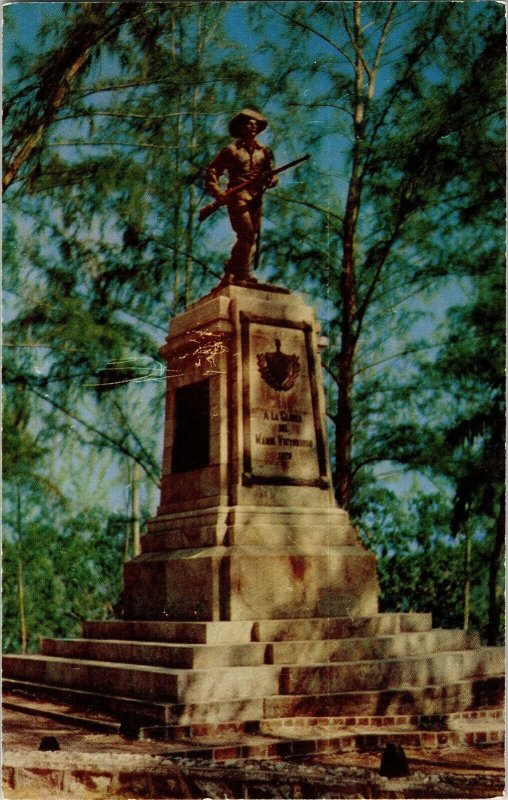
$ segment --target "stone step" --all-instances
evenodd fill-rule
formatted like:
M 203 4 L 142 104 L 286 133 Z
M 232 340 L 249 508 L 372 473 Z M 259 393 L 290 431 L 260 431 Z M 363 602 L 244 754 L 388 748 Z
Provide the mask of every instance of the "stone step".
M 140 641 L 215 645 L 222 644 L 241 644 L 253 641 L 252 632 L 254 623 L 250 621 L 198 622 L 151 621 L 111 620 L 107 621 L 86 621 L 82 623 L 83 636 L 87 638 L 102 639 L 118 639 L 130 641 Z
M 449 651 L 479 648 L 480 640 L 479 634 L 468 634 L 460 630 L 436 629 L 420 633 L 400 633 L 393 635 L 387 635 L 335 640 L 331 639 L 320 641 L 285 641 L 266 644 L 266 663 L 287 665 L 384 659 L 388 658 L 430 654 L 439 651 Z
M 65 703 L 77 708 L 93 709 L 110 714 L 120 719 L 137 719 L 145 724 L 161 726 L 204 724 L 215 725 L 243 721 L 259 720 L 263 713 L 263 698 L 244 699 L 228 701 L 176 704 L 141 698 L 129 697 L 92 689 L 85 690 L 72 687 L 66 687 L 2 677 L 4 691 L 24 697 L 45 699 L 61 703 Z
M 397 726 L 389 730 L 380 729 L 375 730 L 359 727 L 355 729 L 340 731 L 330 731 L 325 727 L 316 726 L 312 733 L 308 730 L 298 735 L 293 731 L 277 735 L 268 733 L 235 735 L 224 733 L 213 736 L 205 735 L 197 737 L 172 739 L 172 732 L 154 728 L 142 730 L 142 737 L 171 741 L 166 757 L 176 755 L 185 758 L 221 761 L 253 758 L 260 759 L 297 757 L 357 751 L 362 752 L 377 752 L 383 750 L 390 741 L 408 748 L 424 748 L 428 749 L 499 744 L 504 741 L 504 725 L 488 723 L 482 726 L 465 726 L 461 729 L 438 731 L 421 731 Z
M 216 645 L 134 641 L 111 639 L 42 639 L 42 654 L 52 656 L 114 662 L 144 664 L 183 669 L 202 669 L 235 666 L 256 666 L 264 664 L 308 664 L 384 659 L 394 657 L 429 654 L 441 650 L 457 650 L 478 647 L 480 638 L 475 634 L 466 634 L 462 631 L 433 630 L 429 632 L 349 639 L 299 642 L 291 641 L 276 643 L 253 642 L 236 645 Z
M 300 641 L 310 641 L 393 634 L 401 632 L 421 632 L 430 631 L 432 627 L 431 613 L 381 613 L 358 618 L 336 617 L 295 619 L 197 622 L 115 620 L 103 621 L 86 621 L 81 625 L 84 638 L 103 639 L 120 639 L 128 641 L 144 640 L 150 642 L 160 641 L 175 643 L 202 644 L 239 644 L 251 642 Z
M 476 650 L 449 652 L 445 651 L 429 656 L 330 664 L 299 666 L 283 666 L 281 670 L 280 694 L 304 694 L 315 695 L 344 692 L 354 687 L 358 690 L 397 688 L 401 686 L 427 686 L 445 683 L 452 677 L 458 681 L 468 677 L 502 674 L 504 670 L 504 648 L 481 648 Z
M 466 677 L 485 677 L 502 673 L 504 666 L 503 648 L 483 648 L 477 651 L 440 652 L 433 656 L 299 666 L 266 665 L 243 667 L 239 666 L 190 670 L 138 664 L 129 664 L 45 655 L 35 656 L 22 656 L 10 655 L 4 657 L 4 676 L 28 681 L 86 689 L 92 688 L 97 691 L 177 703 L 192 703 L 207 702 L 211 696 L 217 701 L 228 701 L 281 694 L 318 696 L 348 692 L 354 686 L 357 691 L 397 689 L 408 686 L 419 687 L 446 684 L 452 676 L 456 682 Z
M 236 722 L 213 724 L 172 725 L 166 728 L 165 738 L 176 740 L 191 738 L 260 733 L 272 736 L 299 737 L 311 735 L 317 729 L 324 728 L 330 736 L 354 729 L 366 729 L 375 733 L 381 730 L 392 730 L 396 728 L 417 731 L 461 730 L 466 724 L 471 729 L 480 729 L 490 726 L 496 726 L 502 729 L 504 724 L 504 711 L 500 708 L 489 708 L 484 710 L 455 712 L 447 714 L 417 715 L 318 717 L 302 717 L 263 719 L 256 721 Z
M 44 704 L 27 700 L 23 700 L 12 695 L 6 699 L 5 694 L 2 698 L 2 708 L 37 717 L 41 716 L 66 726 L 69 725 L 87 728 L 91 730 L 107 733 L 119 733 L 121 726 L 120 722 L 111 718 L 107 719 L 102 715 L 91 713 L 78 713 L 68 710 L 63 706 Z
M 206 702 L 212 697 L 217 701 L 243 699 L 273 695 L 278 693 L 280 668 L 275 666 L 235 667 L 191 671 L 133 664 L 123 664 L 39 655 L 6 655 L 3 659 L 3 675 L 28 681 L 86 689 L 93 689 L 100 692 L 117 693 L 128 696 L 180 703 Z
M 440 685 L 418 686 L 402 686 L 396 689 L 350 691 L 313 696 L 305 695 L 292 695 L 264 699 L 263 718 L 291 717 L 370 716 L 387 716 L 411 714 L 426 715 L 444 714 L 462 711 L 472 711 L 488 707 L 503 707 L 505 688 L 504 675 L 456 681 L 449 680 Z
M 318 722 L 312 726 L 274 726 L 261 724 L 257 730 L 242 725 L 218 726 L 213 731 L 210 726 L 196 726 L 176 728 L 153 727 L 140 729 L 140 737 L 172 742 L 166 756 L 171 756 L 173 748 L 178 748 L 178 754 L 186 757 L 213 760 L 299 756 L 324 753 L 356 751 L 378 751 L 383 749 L 388 742 L 395 742 L 410 748 L 430 748 L 484 745 L 502 743 L 504 739 L 504 726 L 502 720 L 471 721 L 464 719 L 452 727 L 439 730 L 429 730 L 419 729 L 413 725 L 396 724 L 374 728 L 367 725 L 352 725 L 341 728 L 335 728 Z M 190 749 L 183 755 L 181 748 L 186 746 Z
M 211 701 L 180 704 L 153 699 L 124 696 L 117 692 L 100 691 L 97 687 L 81 689 L 7 677 L 4 671 L 3 684 L 5 691 L 25 697 L 35 697 L 69 704 L 77 708 L 92 708 L 122 718 L 136 718 L 147 724 L 160 726 L 195 725 L 217 725 L 244 722 L 252 723 L 263 719 L 296 718 L 305 723 L 308 718 L 321 718 L 340 717 L 355 720 L 360 717 L 392 719 L 405 715 L 434 717 L 459 712 L 477 714 L 490 707 L 503 708 L 504 690 L 504 677 L 481 678 L 427 687 L 403 687 L 396 690 L 349 692 L 316 696 L 275 696 L 248 699 Z M 407 724 L 407 719 L 401 719 L 399 724 Z
M 253 623 L 252 638 L 257 641 L 273 642 L 286 641 L 319 641 L 329 639 L 345 639 L 349 638 L 410 632 L 423 632 L 432 630 L 432 619 L 431 614 L 423 613 L 382 613 L 374 615 L 354 618 L 349 617 L 271 620 L 261 620 Z
M 199 644 L 193 645 L 177 643 L 133 641 L 128 641 L 113 639 L 42 639 L 41 650 L 43 655 L 92 660 L 137 664 L 154 665 L 163 667 L 183 669 L 203 669 L 224 667 L 257 666 L 272 662 L 265 662 L 265 653 L 267 646 L 263 643 L 250 642 L 245 644 L 231 645 L 211 645 Z
M 485 746 L 504 742 L 504 726 L 500 724 L 486 724 L 482 726 L 465 726 L 461 729 L 438 731 L 424 731 L 400 728 L 373 731 L 365 728 L 359 728 L 348 731 L 331 733 L 325 728 L 318 728 L 311 734 L 297 737 L 293 734 L 282 740 L 270 743 L 266 757 L 286 756 L 301 756 L 314 754 L 336 753 L 356 751 L 382 751 L 389 742 L 397 743 L 407 748 L 424 748 L 428 749 L 467 746 Z M 252 741 L 247 749 L 237 750 L 237 757 L 261 757 L 255 749 L 256 743 Z M 234 758 L 231 746 L 228 752 L 224 751 L 224 758 Z
M 242 721 L 238 718 L 233 722 L 191 722 L 184 724 L 180 721 L 172 725 L 168 719 L 158 716 L 151 722 L 165 722 L 166 738 L 177 740 L 184 738 L 195 738 L 207 736 L 260 733 L 277 736 L 304 735 L 306 731 L 312 733 L 318 728 L 324 728 L 331 735 L 355 728 L 367 728 L 375 733 L 380 729 L 389 730 L 403 727 L 409 730 L 439 731 L 444 730 L 460 730 L 466 725 L 471 729 L 482 729 L 491 724 L 503 727 L 504 713 L 503 708 L 488 708 L 483 710 L 455 712 L 446 714 L 374 716 L 304 717 L 278 718 Z M 28 699 L 39 688 L 39 694 L 51 694 L 55 687 L 36 687 L 32 685 L 19 686 L 16 691 L 10 691 L 10 680 L 5 680 L 6 686 L 2 701 L 3 707 L 34 715 L 44 716 L 62 722 L 112 732 L 119 729 L 120 724 L 111 714 L 107 716 L 92 707 L 86 698 L 70 704 L 67 698 L 63 698 L 61 689 L 52 701 L 40 697 L 36 700 Z M 133 716 L 137 709 L 132 704 L 129 708 L 116 709 L 119 717 Z M 145 725 L 150 722 L 145 714 Z
M 269 743 L 266 757 L 285 756 L 301 756 L 305 755 L 357 751 L 382 751 L 389 742 L 397 743 L 407 748 L 432 748 L 482 745 L 500 743 L 504 742 L 504 727 L 500 724 L 486 724 L 482 726 L 466 726 L 462 729 L 439 731 L 422 731 L 395 727 L 388 731 L 384 729 L 375 731 L 361 727 L 341 732 L 331 732 L 324 728 L 316 728 L 312 733 L 308 732 L 304 735 L 296 736 L 294 732 Z M 229 751 L 223 750 L 223 758 L 259 757 L 255 739 L 252 739 L 246 747 L 238 743 L 235 756 L 232 751 L 233 741 L 229 746 Z M 213 740 L 209 742 L 203 741 L 201 747 L 211 746 L 215 744 Z M 264 745 L 261 739 L 257 747 Z M 225 741 L 221 747 L 227 747 Z
M 4 708 L 57 722 L 67 727 L 71 726 L 110 733 L 123 732 L 134 738 L 155 739 L 168 741 L 168 751 L 164 755 L 218 760 L 254 757 L 298 756 L 315 753 L 381 750 L 389 740 L 413 748 L 430 748 L 502 744 L 504 737 L 503 713 L 501 709 L 489 709 L 482 712 L 442 715 L 433 719 L 419 716 L 293 719 L 261 720 L 258 724 L 237 722 L 210 725 L 132 725 L 127 732 L 129 721 L 126 717 L 121 724 L 89 711 L 81 715 L 62 705 L 21 701 L 11 695 L 3 703 Z
M 453 712 L 445 714 L 416 714 L 377 716 L 306 717 L 278 718 L 260 720 L 257 730 L 270 735 L 304 735 L 318 727 L 327 729 L 331 734 L 355 728 L 384 729 L 403 728 L 407 730 L 456 730 L 467 726 L 471 729 L 477 729 L 491 725 L 503 727 L 505 716 L 503 708 L 487 708 L 482 710 Z M 175 735 L 199 735 L 205 732 L 214 733 L 212 726 L 175 726 Z

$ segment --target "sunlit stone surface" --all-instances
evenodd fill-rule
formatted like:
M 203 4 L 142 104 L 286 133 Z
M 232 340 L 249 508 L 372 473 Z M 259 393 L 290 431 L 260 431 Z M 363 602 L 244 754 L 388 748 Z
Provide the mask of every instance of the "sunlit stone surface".
M 149 534 L 143 538 L 143 553 L 125 567 L 125 611 L 129 619 L 227 620 L 342 616 L 363 616 L 377 611 L 377 582 L 374 556 L 363 548 L 345 512 L 335 507 L 325 435 L 325 414 L 319 351 L 322 344 L 313 311 L 300 298 L 288 293 L 230 285 L 211 293 L 171 321 L 169 336 L 162 352 L 167 361 L 167 398 L 161 500 L 157 515 L 149 523 Z M 197 449 L 198 468 L 183 471 L 180 466 L 193 460 L 186 447 Z M 208 432 L 209 442 L 195 441 L 195 430 Z

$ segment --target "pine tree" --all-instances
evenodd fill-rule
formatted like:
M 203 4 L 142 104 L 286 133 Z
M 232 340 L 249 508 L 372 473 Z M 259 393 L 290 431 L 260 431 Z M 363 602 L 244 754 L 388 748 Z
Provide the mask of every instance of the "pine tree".
M 343 175 L 315 166 L 310 182 L 297 184 L 288 203 L 289 229 L 297 233 L 288 240 L 285 227 L 269 233 L 270 254 L 280 251 L 294 269 L 292 282 L 326 298 L 331 338 L 327 368 L 333 384 L 337 499 L 345 507 L 349 506 L 356 471 L 372 457 L 362 450 L 362 438 L 371 443 L 374 430 L 365 427 L 364 404 L 360 405 L 356 395 L 367 395 L 369 382 L 377 398 L 392 362 L 395 369 L 395 391 L 402 392 L 404 370 L 411 377 L 411 359 L 437 343 L 417 334 L 417 324 L 428 302 L 477 261 L 499 246 L 504 204 L 501 191 L 503 166 L 503 20 L 498 8 L 478 9 L 440 4 L 356 3 L 265 4 L 258 14 L 260 31 L 269 13 L 280 25 L 265 49 L 274 49 L 268 88 L 284 97 L 289 125 L 283 132 L 290 143 L 298 136 L 307 148 L 330 153 L 330 142 L 342 149 Z M 478 233 L 486 225 L 489 233 L 485 238 Z M 388 415 L 381 422 L 389 427 Z

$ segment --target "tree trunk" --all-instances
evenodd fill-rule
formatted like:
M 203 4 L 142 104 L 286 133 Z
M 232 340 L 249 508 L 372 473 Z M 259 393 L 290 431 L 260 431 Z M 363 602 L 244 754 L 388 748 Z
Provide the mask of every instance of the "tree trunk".
M 397 6 L 396 2 L 391 3 L 384 24 L 373 63 L 368 67 L 364 52 L 361 13 L 361 0 L 355 0 L 353 8 L 353 29 L 348 25 L 344 16 L 346 28 L 355 52 L 355 80 L 353 116 L 354 143 L 352 151 L 352 166 L 343 226 L 343 253 L 340 284 L 342 307 L 341 332 L 341 347 L 338 366 L 338 396 L 335 443 L 336 455 L 336 497 L 340 506 L 348 509 L 351 495 L 352 471 L 351 462 L 353 369 L 355 352 L 361 328 L 362 314 L 357 309 L 355 266 L 356 245 L 355 236 L 360 208 L 364 166 L 363 154 L 366 122 L 370 104 L 373 99 L 380 60 L 388 32 Z M 372 291 L 379 276 L 381 267 L 378 268 Z
M 184 275 L 184 303 L 186 308 L 191 301 L 192 271 L 193 266 L 192 258 L 195 228 L 196 213 L 197 209 L 195 189 L 194 183 L 188 187 L 188 202 L 186 232 L 186 245 Z M 190 139 L 191 152 L 193 153 L 198 144 L 198 114 L 200 94 L 200 90 L 197 86 L 193 91 L 192 100 L 192 112 L 190 121 L 191 129 L 191 141 Z M 202 40 L 202 21 L 199 6 L 196 6 L 197 10 L 197 23 L 195 43 L 195 50 L 197 63 L 201 64 L 203 43 Z
M 354 344 L 342 325 L 342 345 L 339 360 L 339 394 L 337 408 L 337 421 L 335 437 L 336 461 L 336 495 L 338 504 L 342 507 L 347 509 L 349 504 L 351 492 L 351 451 L 352 429 L 352 372 L 354 352 Z
M 500 500 L 500 505 L 496 528 L 495 538 L 489 561 L 489 600 L 487 634 L 487 645 L 496 645 L 498 641 L 501 615 L 502 601 L 502 593 L 498 586 L 498 578 L 499 572 L 502 562 L 502 554 L 505 541 L 505 491 L 503 491 Z
M 344 508 L 348 508 L 351 492 L 351 460 L 353 364 L 356 342 L 354 327 L 356 314 L 355 255 L 355 234 L 360 205 L 361 185 L 361 153 L 364 119 L 363 86 L 363 67 L 361 57 L 361 35 L 360 2 L 356 1 L 354 7 L 354 28 L 356 43 L 354 128 L 355 141 L 353 149 L 351 174 L 343 226 L 343 254 L 341 270 L 340 289 L 342 304 L 341 335 L 341 345 L 338 368 L 338 396 L 335 443 L 336 449 L 336 493 L 338 504 Z
M 23 568 L 22 545 L 22 530 L 21 501 L 20 490 L 18 485 L 17 490 L 17 521 L 18 543 L 18 596 L 20 623 L 21 653 L 26 655 L 28 638 L 25 600 Z
M 173 314 L 178 314 L 185 306 L 182 302 L 185 289 L 185 283 L 182 292 L 181 281 L 181 264 L 180 251 L 182 247 L 181 234 L 181 221 L 183 202 L 181 188 L 181 156 L 180 151 L 183 107 L 181 87 L 179 85 L 175 96 L 178 112 L 175 123 L 175 144 L 173 174 L 173 193 L 179 192 L 179 201 L 174 204 L 172 237 L 176 248 L 173 253 Z M 172 55 L 175 72 L 179 61 L 182 56 L 182 43 L 183 35 L 181 23 L 173 29 Z
M 470 619 L 470 601 L 471 579 L 471 562 L 472 548 L 471 525 L 470 517 L 466 520 L 465 533 L 465 547 L 464 570 L 463 599 L 463 628 L 466 633 L 469 629 Z
M 175 246 L 173 253 L 173 312 L 175 315 L 183 310 L 181 301 L 182 297 L 181 279 L 180 270 L 181 268 L 180 249 L 182 245 L 181 238 L 181 223 L 182 201 L 180 183 L 180 152 L 181 126 L 181 114 L 179 113 L 176 118 L 175 128 L 176 132 L 176 145 L 174 157 L 174 178 L 176 190 L 180 196 L 179 202 L 175 203 L 173 214 L 173 226 L 172 235 Z M 181 100 L 179 94 L 178 103 L 179 111 L 181 111 Z
M 141 473 L 139 464 L 135 463 L 133 464 L 132 479 L 132 489 L 131 493 L 132 509 L 132 531 L 133 553 L 135 557 L 141 553 L 140 534 L 140 479 Z
M 21 551 L 18 555 L 18 596 L 20 620 L 21 648 L 22 655 L 27 653 L 27 641 L 28 637 L 27 632 L 27 625 L 25 603 L 23 568 L 23 564 L 21 555 Z
M 20 169 L 38 146 L 45 132 L 55 120 L 56 116 L 66 101 L 72 85 L 87 63 L 95 47 L 135 13 L 139 13 L 134 3 L 124 3 L 108 19 L 106 6 L 99 15 L 94 8 L 94 18 L 90 17 L 89 28 L 84 36 L 75 40 L 72 47 L 60 57 L 60 62 L 54 65 L 55 74 L 52 80 L 53 87 L 46 99 L 36 119 L 27 123 L 20 145 L 5 169 L 3 177 L 4 192 L 16 177 Z

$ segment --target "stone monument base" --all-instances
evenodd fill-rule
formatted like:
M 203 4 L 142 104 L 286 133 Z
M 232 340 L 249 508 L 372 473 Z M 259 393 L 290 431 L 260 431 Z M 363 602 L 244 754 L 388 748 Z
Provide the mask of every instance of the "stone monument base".
M 303 722 L 328 726 L 331 750 L 346 746 L 343 741 L 357 726 L 373 735 L 397 725 L 415 742 L 418 732 L 444 730 L 453 719 L 483 716 L 503 708 L 504 680 L 504 649 L 480 647 L 478 634 L 432 628 L 430 614 L 384 614 L 356 617 L 206 622 L 146 621 L 84 622 L 82 639 L 43 639 L 41 656 L 5 655 L 2 675 L 6 691 L 62 700 L 73 705 L 105 711 L 157 738 L 194 737 L 196 747 L 200 736 L 213 736 L 234 728 L 239 743 L 254 732 L 283 735 L 288 740 L 300 730 Z M 267 756 L 271 753 L 251 750 L 250 755 Z
M 378 614 L 375 556 L 363 547 L 343 510 L 336 508 L 326 447 L 324 399 L 319 357 L 323 343 L 312 311 L 298 298 L 274 287 L 225 285 L 171 321 L 170 332 L 162 352 L 169 365 L 160 505 L 142 540 L 142 553 L 125 565 L 124 620 L 84 623 L 82 639 L 44 639 L 40 656 L 6 655 L 2 673 L 8 690 L 59 698 L 104 710 L 160 736 L 215 734 L 223 725 L 235 726 L 241 741 L 235 755 L 248 753 L 241 740 L 249 731 L 293 733 L 304 719 L 348 730 L 356 724 L 375 731 L 404 715 L 412 732 L 444 721 L 446 715 L 496 712 L 502 706 L 504 659 L 503 649 L 481 647 L 477 634 L 433 629 L 429 614 Z M 256 755 L 277 755 L 264 747 Z
M 245 507 L 232 510 L 226 508 L 209 510 L 206 514 L 173 514 L 153 519 L 149 535 L 143 538 L 143 554 L 125 565 L 125 614 L 130 619 L 166 619 L 168 614 L 175 620 L 241 620 L 336 616 L 340 615 L 363 616 L 377 611 L 378 591 L 374 556 L 363 549 L 345 513 L 338 509 L 309 508 Z M 139 592 L 139 586 L 151 587 L 149 592 Z

